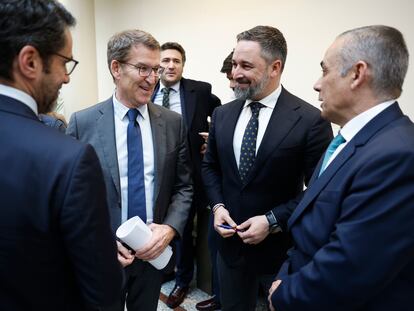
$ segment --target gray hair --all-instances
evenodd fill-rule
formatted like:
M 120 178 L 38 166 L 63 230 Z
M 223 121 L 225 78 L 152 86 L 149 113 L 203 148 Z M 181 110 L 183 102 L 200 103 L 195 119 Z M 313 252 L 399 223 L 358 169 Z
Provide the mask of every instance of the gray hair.
M 285 39 L 282 33 L 276 28 L 269 26 L 257 26 L 249 30 L 243 32 L 237 35 L 237 42 L 242 41 L 252 41 L 260 43 L 261 48 L 261 56 L 265 59 L 268 64 L 276 60 L 280 60 L 282 64 L 281 69 L 283 70 L 286 62 L 287 52 L 287 44 Z
M 394 28 L 381 25 L 374 25 L 353 29 L 345 32 L 338 36 L 338 38 L 344 38 L 344 42 L 339 56 L 341 61 L 341 75 L 345 76 L 355 63 L 362 61 L 366 62 L 372 71 L 372 87 L 377 95 L 386 97 L 388 99 L 397 98 L 401 95 L 403 82 L 408 68 L 409 54 L 405 41 L 401 32 Z
M 160 50 L 160 45 L 158 41 L 150 34 L 144 31 L 140 30 L 127 30 L 116 34 L 111 37 L 107 45 L 107 60 L 109 69 L 113 60 L 116 60 L 122 62 L 126 61 L 130 51 L 132 47 L 141 44 L 148 48 L 152 50 Z

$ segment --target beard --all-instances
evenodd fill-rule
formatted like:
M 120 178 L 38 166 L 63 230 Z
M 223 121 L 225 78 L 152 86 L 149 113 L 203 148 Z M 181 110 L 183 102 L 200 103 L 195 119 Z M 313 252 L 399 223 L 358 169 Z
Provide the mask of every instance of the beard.
M 238 99 L 245 100 L 249 99 L 252 100 L 257 97 L 257 95 L 261 93 L 265 88 L 270 78 L 269 73 L 265 72 L 262 79 L 257 85 L 253 86 L 252 87 L 250 80 L 246 79 L 247 78 L 240 79 L 236 79 L 236 82 L 249 83 L 250 83 L 249 87 L 245 89 L 240 88 L 237 83 L 234 89 L 234 93 L 236 98 Z

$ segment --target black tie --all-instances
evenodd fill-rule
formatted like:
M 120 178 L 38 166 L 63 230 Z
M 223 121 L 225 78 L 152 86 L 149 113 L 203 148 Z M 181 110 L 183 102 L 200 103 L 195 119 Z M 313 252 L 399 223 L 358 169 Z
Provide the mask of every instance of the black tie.
M 239 166 L 239 172 L 241 179 L 243 183 L 247 180 L 247 177 L 253 164 L 255 160 L 256 148 L 256 144 L 259 122 L 258 118 L 260 110 L 264 106 L 259 102 L 253 102 L 249 105 L 252 112 L 252 115 L 247 125 L 244 133 L 242 142 L 241 146 Z
M 170 108 L 169 98 L 170 90 L 172 90 L 168 87 L 162 89 L 163 97 L 162 102 L 162 106 L 168 109 Z
M 144 172 L 143 149 L 141 132 L 140 127 L 136 119 L 139 112 L 135 109 L 130 109 L 127 114 L 129 121 L 127 132 L 128 165 L 128 219 L 135 216 L 139 216 L 146 224 L 146 204 L 145 193 Z

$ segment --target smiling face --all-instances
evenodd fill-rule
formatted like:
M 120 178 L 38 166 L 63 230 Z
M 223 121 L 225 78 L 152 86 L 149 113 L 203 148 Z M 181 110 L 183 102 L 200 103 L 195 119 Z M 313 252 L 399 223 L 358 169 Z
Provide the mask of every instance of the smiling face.
M 270 64 L 261 56 L 261 47 L 259 43 L 254 41 L 243 41 L 238 42 L 233 54 L 232 62 L 233 64 L 232 75 L 235 82 L 235 94 L 237 98 L 242 99 L 260 100 L 267 96 L 277 88 L 280 80 L 281 68 L 281 63 L 279 59 Z
M 146 77 L 141 76 L 138 69 L 125 63 L 132 64 L 141 67 L 155 68 L 159 66 L 160 54 L 158 49 L 153 50 L 148 48 L 142 44 L 139 44 L 132 47 L 129 52 L 124 64 L 114 60 L 111 63 L 111 71 L 115 80 L 116 88 L 116 96 L 119 101 L 129 108 L 135 108 L 147 104 L 150 100 L 158 79 L 152 70 L 150 75 Z
M 321 63 L 322 71 L 322 75 L 315 84 L 314 88 L 319 94 L 319 100 L 322 102 L 321 105 L 322 110 L 321 115 L 326 119 L 341 126 L 345 125 L 355 114 L 352 102 L 352 92 L 351 88 L 353 72 L 352 67 L 343 77 L 341 74 L 341 65 L 340 50 L 344 43 L 344 38 L 339 38 L 330 46 L 326 52 L 323 60 Z
M 165 69 L 161 77 L 161 80 L 164 85 L 168 87 L 173 85 L 177 82 L 182 78 L 183 69 L 184 65 L 181 53 L 177 50 L 173 49 L 168 49 L 161 51 L 161 60 L 160 65 L 165 68 Z

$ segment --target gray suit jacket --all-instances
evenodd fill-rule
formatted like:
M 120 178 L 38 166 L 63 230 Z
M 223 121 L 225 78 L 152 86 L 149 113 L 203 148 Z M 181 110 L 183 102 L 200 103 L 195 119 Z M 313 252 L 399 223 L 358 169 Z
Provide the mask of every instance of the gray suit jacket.
M 171 225 L 181 237 L 187 219 L 192 199 L 192 183 L 190 175 L 190 166 L 184 128 L 181 116 L 162 107 L 149 103 L 148 105 L 153 139 L 155 171 L 154 208 L 154 223 Z M 121 196 L 119 172 L 116 147 L 113 103 L 112 98 L 84 110 L 72 114 L 66 133 L 84 142 L 91 144 L 95 149 L 103 169 L 105 180 L 112 228 L 114 233 L 121 222 Z

